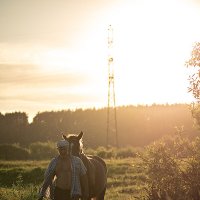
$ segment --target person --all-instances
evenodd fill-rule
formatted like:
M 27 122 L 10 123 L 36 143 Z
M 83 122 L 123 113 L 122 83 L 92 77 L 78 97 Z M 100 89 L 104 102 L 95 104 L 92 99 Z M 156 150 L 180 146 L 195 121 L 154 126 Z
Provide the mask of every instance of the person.
M 79 200 L 79 198 L 84 199 L 84 200 L 88 199 L 89 194 L 88 189 L 88 180 L 86 174 L 86 168 L 80 158 L 71 155 L 72 148 L 72 144 L 65 140 L 62 140 L 57 143 L 57 147 L 59 155 L 52 159 L 45 173 L 45 177 L 41 188 L 39 194 L 38 200 L 42 200 L 44 196 L 54 200 Z

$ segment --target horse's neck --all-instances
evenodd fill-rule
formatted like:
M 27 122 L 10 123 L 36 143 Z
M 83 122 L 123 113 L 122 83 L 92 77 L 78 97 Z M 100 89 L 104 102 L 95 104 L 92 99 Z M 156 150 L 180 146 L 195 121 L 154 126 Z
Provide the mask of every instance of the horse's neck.
M 85 165 L 88 165 L 89 160 L 88 159 L 86 155 L 87 154 L 81 153 L 80 152 L 79 157 L 83 162 Z
M 86 154 L 85 155 L 82 151 L 80 154 L 79 152 L 79 156 L 82 160 L 82 158 L 86 158 L 87 157 Z

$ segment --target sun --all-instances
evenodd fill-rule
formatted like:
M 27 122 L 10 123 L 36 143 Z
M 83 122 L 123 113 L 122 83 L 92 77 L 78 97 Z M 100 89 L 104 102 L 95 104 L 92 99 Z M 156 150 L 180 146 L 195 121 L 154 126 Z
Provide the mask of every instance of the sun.
M 79 39 L 74 38 L 74 47 L 51 48 L 43 49 L 39 55 L 37 60 L 42 69 L 46 71 L 66 73 L 73 72 L 89 77 L 92 80 L 86 85 L 82 85 L 87 94 L 94 95 L 98 102 L 105 102 L 107 93 L 108 63 L 107 28 L 111 24 L 113 28 L 113 52 L 114 64 L 115 84 L 116 102 L 120 105 L 145 103 L 149 104 L 157 102 L 161 103 L 172 102 L 179 102 L 188 99 L 187 94 L 187 78 L 185 75 L 184 63 L 188 56 L 193 42 L 199 38 L 200 30 L 196 25 L 196 21 L 200 17 L 193 4 L 183 1 L 176 0 L 162 1 L 157 0 L 149 1 L 132 1 L 127 0 L 115 5 L 109 12 L 105 11 L 104 15 L 101 15 L 98 26 L 92 23 L 84 28 L 88 30 L 81 34 Z M 179 92 L 186 93 L 186 96 L 180 95 Z
M 115 65 L 116 93 L 119 104 L 127 104 L 143 102 L 144 103 L 153 103 L 157 102 L 162 103 L 166 103 L 181 102 L 189 100 L 187 93 L 187 78 L 185 75 L 184 63 L 190 53 L 192 44 L 199 39 L 200 30 L 196 25 L 196 21 L 200 16 L 192 3 L 177 0 L 161 1 L 156 0 L 152 1 L 126 1 L 117 9 L 113 13 L 111 12 L 109 17 L 114 29 L 114 40 L 115 56 L 114 54 Z M 183 94 L 185 92 L 185 96 L 179 94 L 179 93 Z

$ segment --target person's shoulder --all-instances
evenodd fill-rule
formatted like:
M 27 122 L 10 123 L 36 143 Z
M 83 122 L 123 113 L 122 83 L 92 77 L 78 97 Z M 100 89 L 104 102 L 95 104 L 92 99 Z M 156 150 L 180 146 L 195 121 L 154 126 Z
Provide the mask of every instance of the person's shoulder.
M 70 157 L 75 160 L 82 160 L 78 157 L 73 155 Z
M 83 162 L 82 161 L 79 157 L 75 156 L 71 156 L 72 160 L 77 163 Z
M 56 156 L 52 158 L 51 161 L 53 161 L 58 160 L 59 156 Z
M 58 156 L 57 156 L 53 158 L 52 158 L 50 162 L 50 164 L 52 164 L 57 163 L 58 159 Z

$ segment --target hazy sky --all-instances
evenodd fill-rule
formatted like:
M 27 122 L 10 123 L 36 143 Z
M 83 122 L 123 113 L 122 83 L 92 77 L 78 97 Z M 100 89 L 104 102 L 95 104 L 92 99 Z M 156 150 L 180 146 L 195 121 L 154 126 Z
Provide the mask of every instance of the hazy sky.
M 0 113 L 19 111 L 24 111 L 32 118 L 38 111 L 69 109 L 107 106 L 107 57 L 108 53 L 107 44 L 108 25 L 111 24 L 114 30 L 114 46 L 113 50 L 115 74 L 116 105 L 164 103 L 183 103 L 192 101 L 191 94 L 187 94 L 187 70 L 184 64 L 188 58 L 194 42 L 200 41 L 200 0 L 194 0 L 67 0 L 0 0 Z

